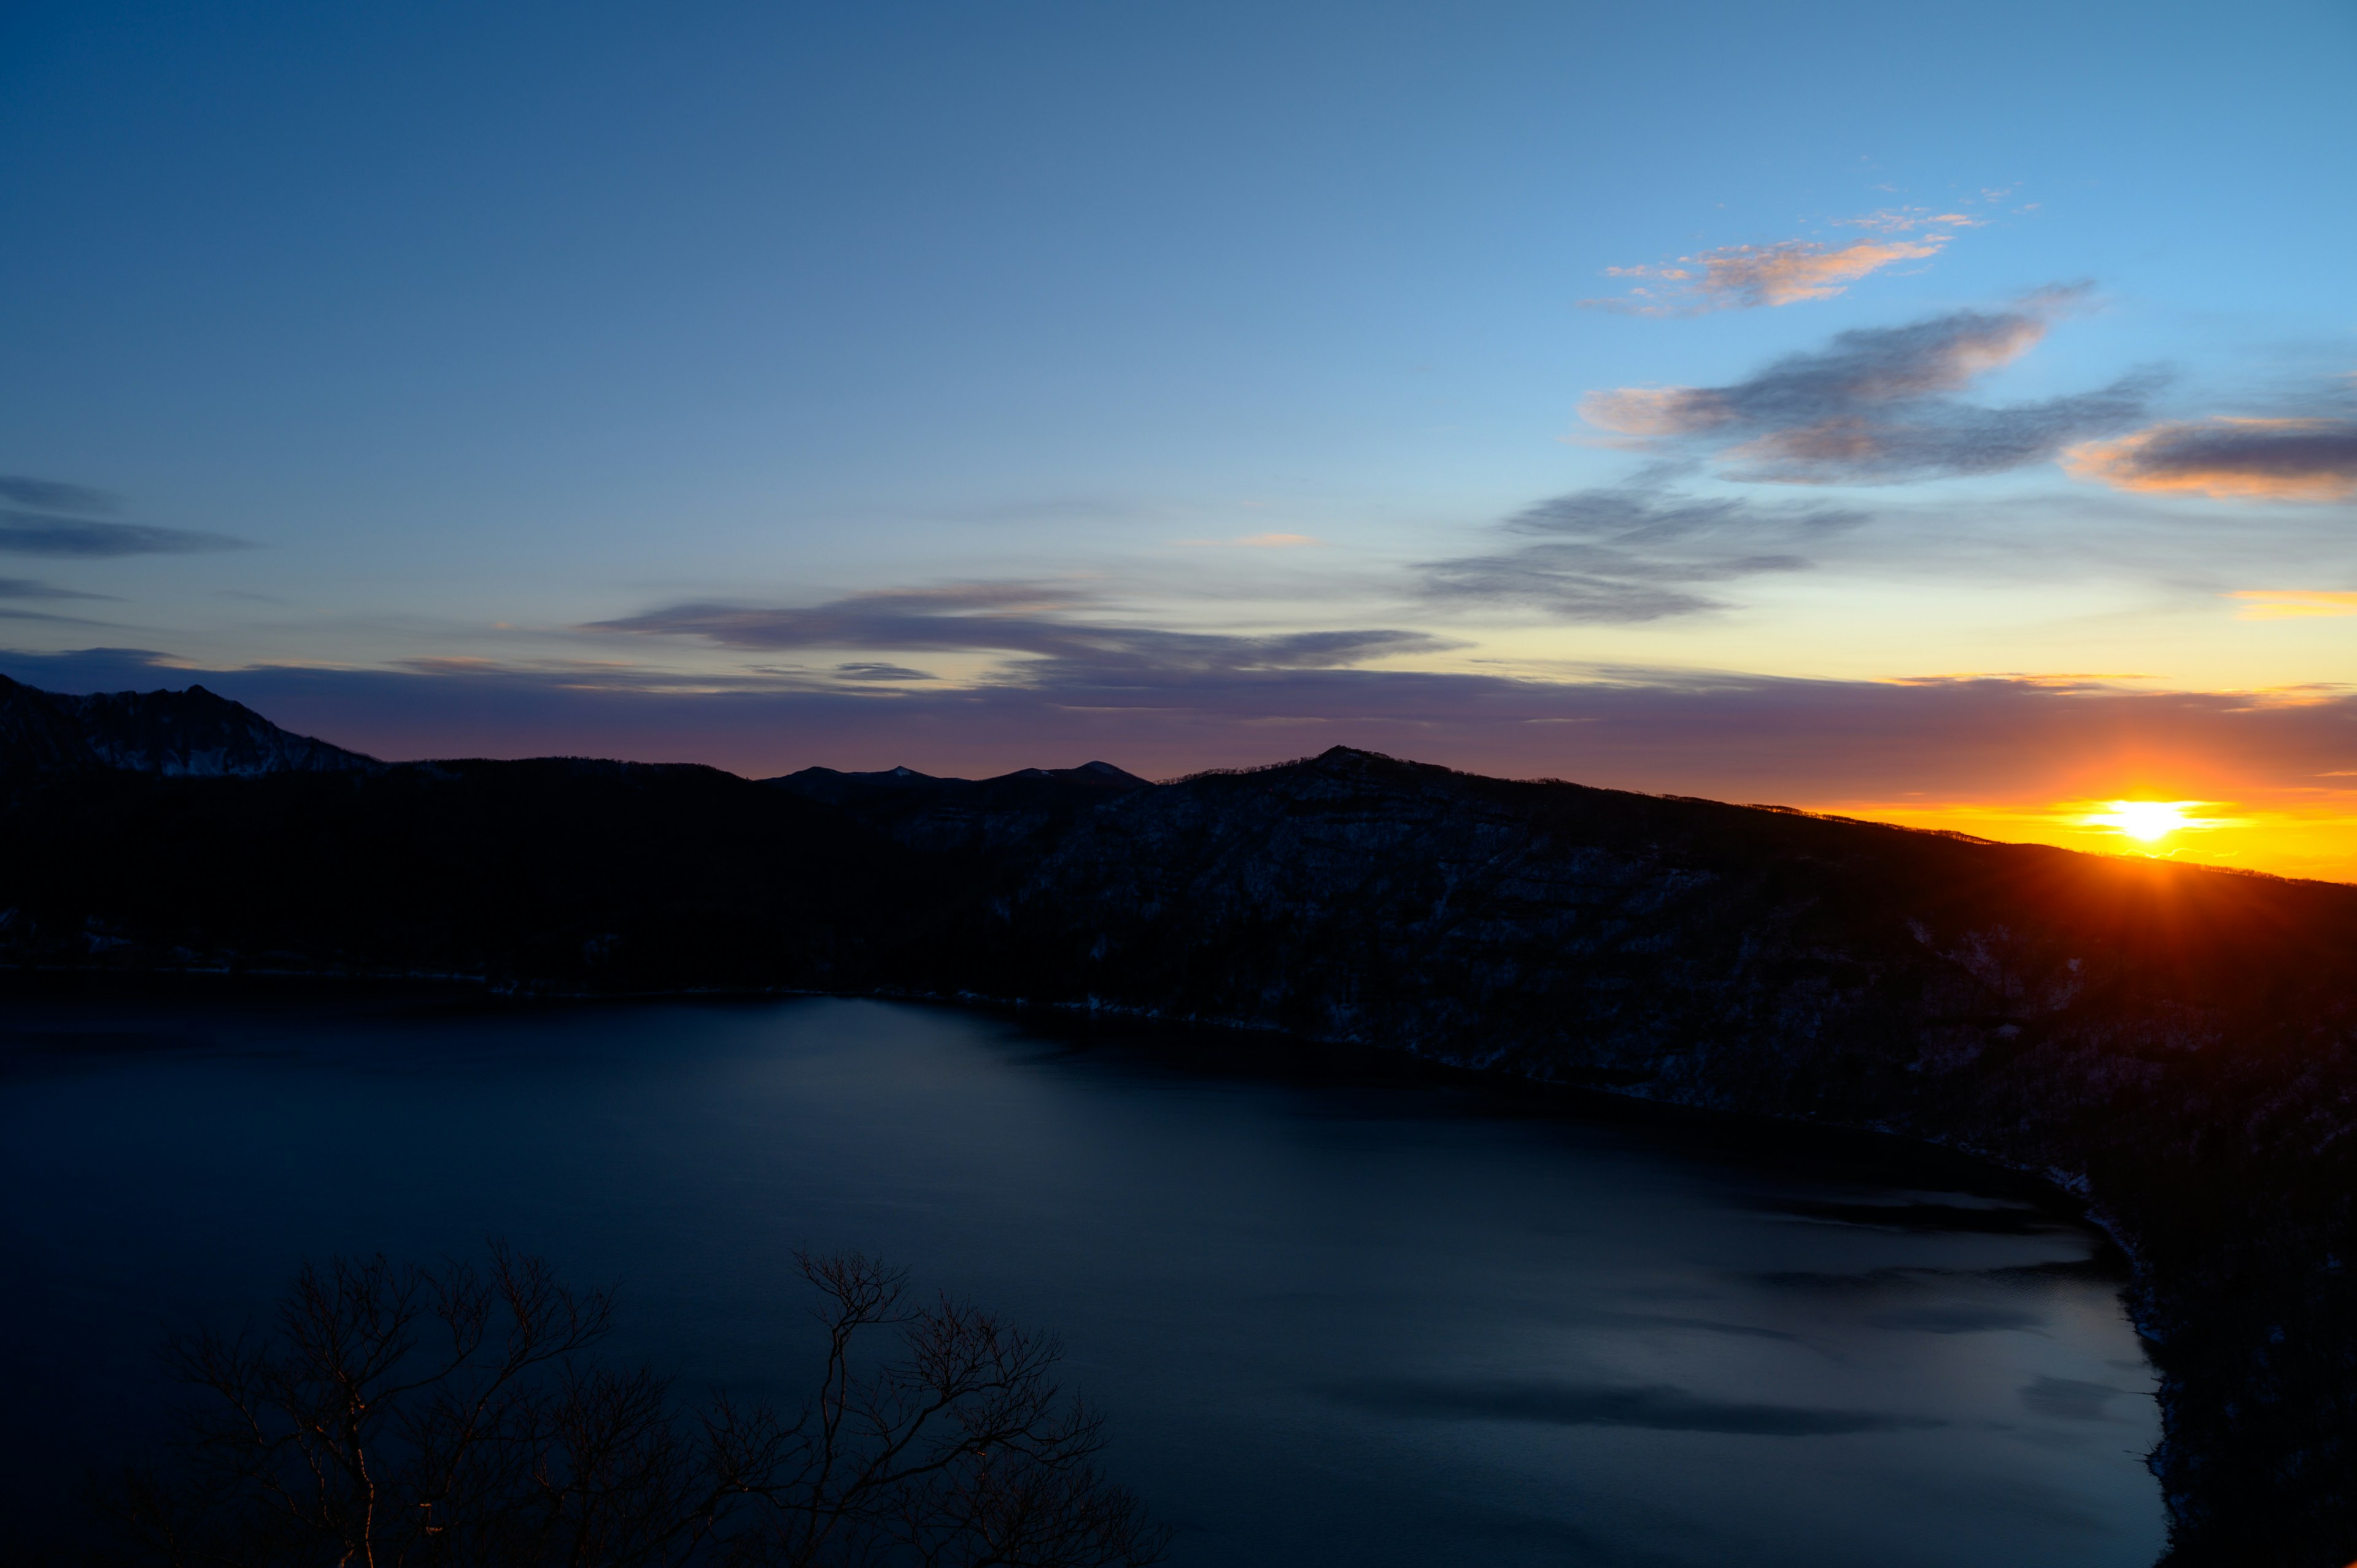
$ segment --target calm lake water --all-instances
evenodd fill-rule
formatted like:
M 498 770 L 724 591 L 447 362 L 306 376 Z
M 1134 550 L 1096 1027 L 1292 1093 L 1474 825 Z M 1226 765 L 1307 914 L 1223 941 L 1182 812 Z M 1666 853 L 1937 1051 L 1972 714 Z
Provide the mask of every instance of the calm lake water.
M 551 1257 L 576 1283 L 620 1283 L 627 1349 L 704 1381 L 793 1388 L 812 1352 L 791 1248 L 863 1248 L 1066 1339 L 1072 1375 L 1113 1421 L 1109 1467 L 1178 1530 L 1179 1565 L 1686 1564 L 2146 1568 L 2162 1546 L 2162 1512 L 2140 1457 L 2158 1438 L 2151 1382 L 2091 1232 L 2030 1209 L 2001 1176 L 1875 1142 L 1421 1080 L 1402 1066 L 1319 1059 L 1267 1040 L 1060 1036 L 974 1012 L 837 1000 L 497 1009 L 436 999 L 174 997 L 129 1003 L 60 996 L 0 999 L 0 1193 L 7 1520 L 50 1514 L 68 1473 L 153 1406 L 158 1335 L 196 1317 L 232 1323 L 270 1300 L 302 1254 L 359 1250 L 419 1257 L 477 1249 L 487 1233 Z

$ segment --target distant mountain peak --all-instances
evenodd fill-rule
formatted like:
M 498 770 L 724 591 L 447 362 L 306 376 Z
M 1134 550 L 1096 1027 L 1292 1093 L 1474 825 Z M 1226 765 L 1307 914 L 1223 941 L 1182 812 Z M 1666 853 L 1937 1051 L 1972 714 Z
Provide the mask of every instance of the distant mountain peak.
M 378 771 L 386 766 L 371 757 L 282 729 L 248 708 L 195 683 L 183 691 L 127 692 L 81 695 L 50 693 L 0 676 L 0 777 L 102 768 L 177 776 L 251 776 L 285 772 Z
M 1028 768 L 1000 777 L 1039 779 L 1092 785 L 1114 785 L 1127 788 L 1151 787 L 1151 782 L 1117 767 L 1101 760 L 1093 760 L 1075 767 L 1054 768 Z
M 1092 760 L 1076 768 L 1059 771 L 1076 776 L 1084 775 L 1095 777 L 1110 782 L 1138 785 L 1144 785 L 1150 782 L 1116 766 L 1101 760 Z

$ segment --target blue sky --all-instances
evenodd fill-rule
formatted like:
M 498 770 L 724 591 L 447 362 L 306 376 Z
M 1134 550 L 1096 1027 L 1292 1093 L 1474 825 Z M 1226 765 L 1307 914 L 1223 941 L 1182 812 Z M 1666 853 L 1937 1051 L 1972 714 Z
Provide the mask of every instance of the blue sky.
M 563 750 L 705 759 L 758 773 L 813 763 L 970 772 L 1099 755 L 1157 774 L 1355 743 L 1491 770 L 1809 803 L 2040 811 L 2083 793 L 2157 788 L 2320 820 L 2348 816 L 2357 632 L 2357 338 L 2350 315 L 2357 16 L 2347 5 L 1441 5 L 144 6 L 12 5 L 0 24 L 1 503 L 0 670 L 51 686 L 209 683 L 307 730 L 391 755 Z M 2186 718 L 2214 710 L 2302 737 L 2283 757 Z M 2026 749 L 2015 709 L 2112 747 Z

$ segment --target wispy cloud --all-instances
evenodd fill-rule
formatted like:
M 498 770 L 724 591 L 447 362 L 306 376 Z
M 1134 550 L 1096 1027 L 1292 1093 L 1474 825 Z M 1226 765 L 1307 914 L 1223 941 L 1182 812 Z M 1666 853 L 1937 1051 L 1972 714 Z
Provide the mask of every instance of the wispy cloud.
M 2304 502 L 2335 501 L 2357 497 L 2357 417 L 2217 418 L 2161 424 L 2110 440 L 2083 443 L 2061 454 L 2064 469 L 2073 476 L 2132 493 L 2203 495 L 2219 499 Z
M 89 627 L 94 627 L 107 624 L 86 618 L 59 615 L 48 612 L 31 610 L 0 606 L 0 619 L 43 622 Z
M 940 679 L 932 673 L 890 663 L 869 661 L 853 661 L 835 665 L 831 672 L 840 679 L 849 681 L 888 682 L 929 682 Z
M 1190 547 L 1235 547 L 1257 549 L 1281 549 L 1307 547 L 1323 545 L 1326 542 L 1314 536 L 1289 532 L 1269 532 L 1222 540 L 1205 539 L 1191 539 L 1178 541 L 1179 544 Z
M 2328 590 L 2239 590 L 2227 596 L 2242 603 L 2239 619 L 2265 619 L 2357 617 L 2357 592 Z
M 1605 275 L 1635 281 L 1624 295 L 1581 300 L 1584 307 L 1651 317 L 1695 316 L 1722 310 L 1780 306 L 1839 295 L 1853 284 L 1885 268 L 1905 262 L 1930 260 L 1953 240 L 1955 230 L 1978 226 L 1986 220 L 1954 212 L 1934 214 L 1924 209 L 1889 209 L 1837 222 L 1836 226 L 1863 228 L 1886 237 L 1832 243 L 1796 239 L 1760 245 L 1729 245 L 1679 257 L 1673 263 L 1606 268 Z
M 20 511 L 0 510 L 0 553 L 72 557 L 110 557 L 139 554 L 206 553 L 250 548 L 249 542 L 228 536 L 192 531 L 68 518 Z
M 16 578 L 0 578 L 0 599 L 64 599 L 89 600 L 106 599 L 112 596 L 66 589 L 34 580 Z
M 2143 372 L 2090 392 L 1996 409 L 1971 404 L 1949 395 L 2026 352 L 2044 337 L 2055 318 L 2081 302 L 2083 289 L 2041 291 L 2005 312 L 1958 311 L 1902 326 L 1843 332 L 1825 349 L 1788 355 L 1743 381 L 1722 387 L 1641 387 L 1596 392 L 1582 402 L 1581 413 L 1592 424 L 1657 444 L 1707 445 L 1727 465 L 1730 478 L 1790 483 L 1879 483 L 2003 471 L 2044 459 L 2075 440 L 2121 428 L 2140 419 L 2158 377 Z
M 1799 571 L 1812 564 L 1807 550 L 1827 536 L 1864 522 L 1864 513 L 1824 508 L 1770 507 L 1738 499 L 1698 499 L 1638 488 L 1591 489 L 1545 500 L 1515 515 L 1502 526 L 1507 534 L 1535 536 L 1540 542 L 1492 553 L 1425 563 L 1423 590 L 1431 597 L 1537 610 L 1555 619 L 1592 622 L 1641 622 L 1721 608 L 1721 602 L 1695 590 L 1704 585 L 1764 574 Z
M 1991 220 L 1960 212 L 1936 212 L 1926 207 L 1916 206 L 1881 209 L 1856 218 L 1835 220 L 1834 227 L 1854 227 L 1884 233 L 1907 233 L 1925 230 L 1949 231 L 1986 226 Z M 2002 198 L 2003 192 L 1983 192 L 1983 198 L 1993 200 Z
M 21 476 L 0 476 L 0 552 L 66 557 L 101 557 L 151 553 L 183 553 L 248 548 L 246 542 L 216 533 L 119 522 L 106 520 L 119 507 L 115 498 L 85 487 Z
M 119 509 L 119 499 L 109 493 L 77 485 L 22 476 L 0 475 L 0 501 L 31 510 L 87 515 L 105 515 Z
M 1581 306 L 1643 317 L 1692 316 L 1729 309 L 1777 306 L 1835 296 L 1858 280 L 1899 262 L 1931 258 L 1943 247 L 1947 236 L 1926 236 L 1921 239 L 1890 241 L 1858 240 L 1838 247 L 1796 240 L 1765 246 L 1734 245 L 1680 258 L 1675 265 L 1607 268 L 1606 276 L 1648 280 L 1632 286 L 1626 295 L 1582 299 Z
M 1076 618 L 1079 598 L 1068 590 L 1036 585 L 981 584 L 934 589 L 872 593 L 807 607 L 762 607 L 705 602 L 681 604 L 585 628 L 593 632 L 689 638 L 742 650 L 865 649 L 881 651 L 956 650 L 1021 655 L 1038 662 L 1021 671 L 1028 679 L 1051 682 L 1081 670 L 1140 678 L 1259 670 L 1340 668 L 1390 655 L 1439 650 L 1454 644 L 1421 632 L 1393 629 L 1324 630 L 1259 635 L 1207 633 L 1106 624 Z
M 18 578 L 0 578 L 0 601 L 85 601 L 108 599 L 112 596 L 70 590 L 34 580 Z M 0 604 L 0 619 L 48 622 L 65 625 L 95 626 L 102 624 L 81 617 L 62 615 L 50 611 L 16 607 L 12 604 Z

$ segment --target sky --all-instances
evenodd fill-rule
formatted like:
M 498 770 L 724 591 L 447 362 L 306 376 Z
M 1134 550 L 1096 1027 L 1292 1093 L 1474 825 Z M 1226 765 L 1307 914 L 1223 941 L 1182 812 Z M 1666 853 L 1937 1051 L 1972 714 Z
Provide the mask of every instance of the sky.
M 61 692 L 209 686 L 293 728 L 385 757 L 573 754 L 708 763 L 759 778 L 813 765 L 974 775 L 1102 758 L 1156 779 L 1357 746 L 1482 772 L 1792 806 L 1986 835 L 2357 881 L 2357 10 L 2343 0 L 2042 5 L 1106 4 L 152 5 L 17 0 L 0 31 L 0 672 Z

